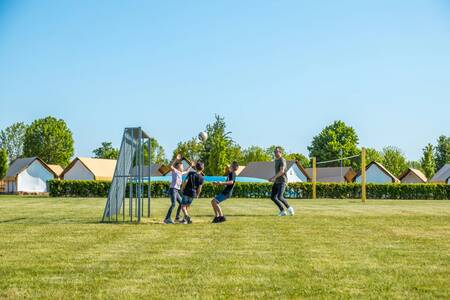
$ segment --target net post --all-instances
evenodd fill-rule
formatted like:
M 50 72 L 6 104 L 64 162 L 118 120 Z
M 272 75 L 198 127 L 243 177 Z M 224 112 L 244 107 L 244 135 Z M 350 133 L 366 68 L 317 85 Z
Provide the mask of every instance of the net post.
M 317 174 L 316 161 L 316 157 L 313 157 L 312 160 L 313 169 L 312 180 L 312 196 L 313 200 L 316 200 L 317 196 L 316 189 L 316 182 Z
M 148 138 L 148 206 L 147 217 L 150 217 L 151 191 L 151 140 L 152 139 Z
M 366 148 L 364 147 L 362 147 L 361 156 L 361 200 L 364 204 L 366 200 Z

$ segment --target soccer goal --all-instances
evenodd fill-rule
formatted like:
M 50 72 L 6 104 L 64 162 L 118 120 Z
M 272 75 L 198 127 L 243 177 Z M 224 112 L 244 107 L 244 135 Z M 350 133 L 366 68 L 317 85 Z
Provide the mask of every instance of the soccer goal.
M 122 140 L 114 174 L 102 218 L 102 222 L 135 222 L 140 223 L 146 207 L 146 211 L 147 217 L 150 217 L 150 208 L 151 197 L 150 193 L 151 183 L 151 147 L 150 136 L 143 131 L 141 127 L 124 128 Z

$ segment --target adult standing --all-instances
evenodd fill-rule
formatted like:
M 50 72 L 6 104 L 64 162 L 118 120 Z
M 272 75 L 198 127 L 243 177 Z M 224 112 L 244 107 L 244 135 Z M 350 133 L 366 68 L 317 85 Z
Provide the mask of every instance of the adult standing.
M 282 151 L 280 147 L 276 147 L 274 151 L 275 159 L 275 176 L 274 176 L 268 180 L 273 183 L 271 197 L 272 201 L 276 204 L 280 211 L 278 216 L 294 215 L 294 209 L 288 203 L 284 197 L 284 192 L 286 188 L 287 180 L 286 172 L 287 166 L 286 160 L 283 157 Z

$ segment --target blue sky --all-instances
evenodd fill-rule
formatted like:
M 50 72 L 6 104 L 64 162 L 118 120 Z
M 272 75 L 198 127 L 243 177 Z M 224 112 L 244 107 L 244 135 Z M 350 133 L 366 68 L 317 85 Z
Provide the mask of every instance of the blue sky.
M 30 122 L 34 119 L 50 115 L 65 119 L 74 134 L 76 155 L 87 156 L 104 140 L 119 144 L 124 126 L 141 126 L 158 139 L 170 155 L 177 142 L 193 137 L 219 114 L 224 116 L 234 139 L 243 146 L 281 144 L 289 150 L 306 154 L 312 138 L 326 125 L 339 118 L 356 129 L 362 145 L 380 149 L 388 144 L 400 147 L 410 159 L 419 159 L 423 147 L 429 142 L 434 142 L 440 134 L 450 134 L 450 4 L 447 0 L 400 1 L 121 1 L 0 1 L 0 129 L 18 121 Z

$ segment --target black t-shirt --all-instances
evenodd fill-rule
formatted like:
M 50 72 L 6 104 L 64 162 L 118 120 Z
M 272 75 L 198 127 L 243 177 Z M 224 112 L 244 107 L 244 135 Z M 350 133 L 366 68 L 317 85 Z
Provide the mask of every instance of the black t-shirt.
M 195 198 L 196 197 L 197 189 L 203 184 L 204 180 L 203 176 L 194 171 L 192 171 L 188 173 L 185 187 L 183 191 L 183 195 L 193 198 Z
M 227 180 L 225 181 L 233 181 L 233 184 L 231 185 L 227 185 L 223 191 L 222 190 L 222 194 L 226 195 L 230 197 L 231 197 L 235 184 L 236 177 L 236 173 L 234 172 L 229 172 L 228 176 L 227 174 Z

